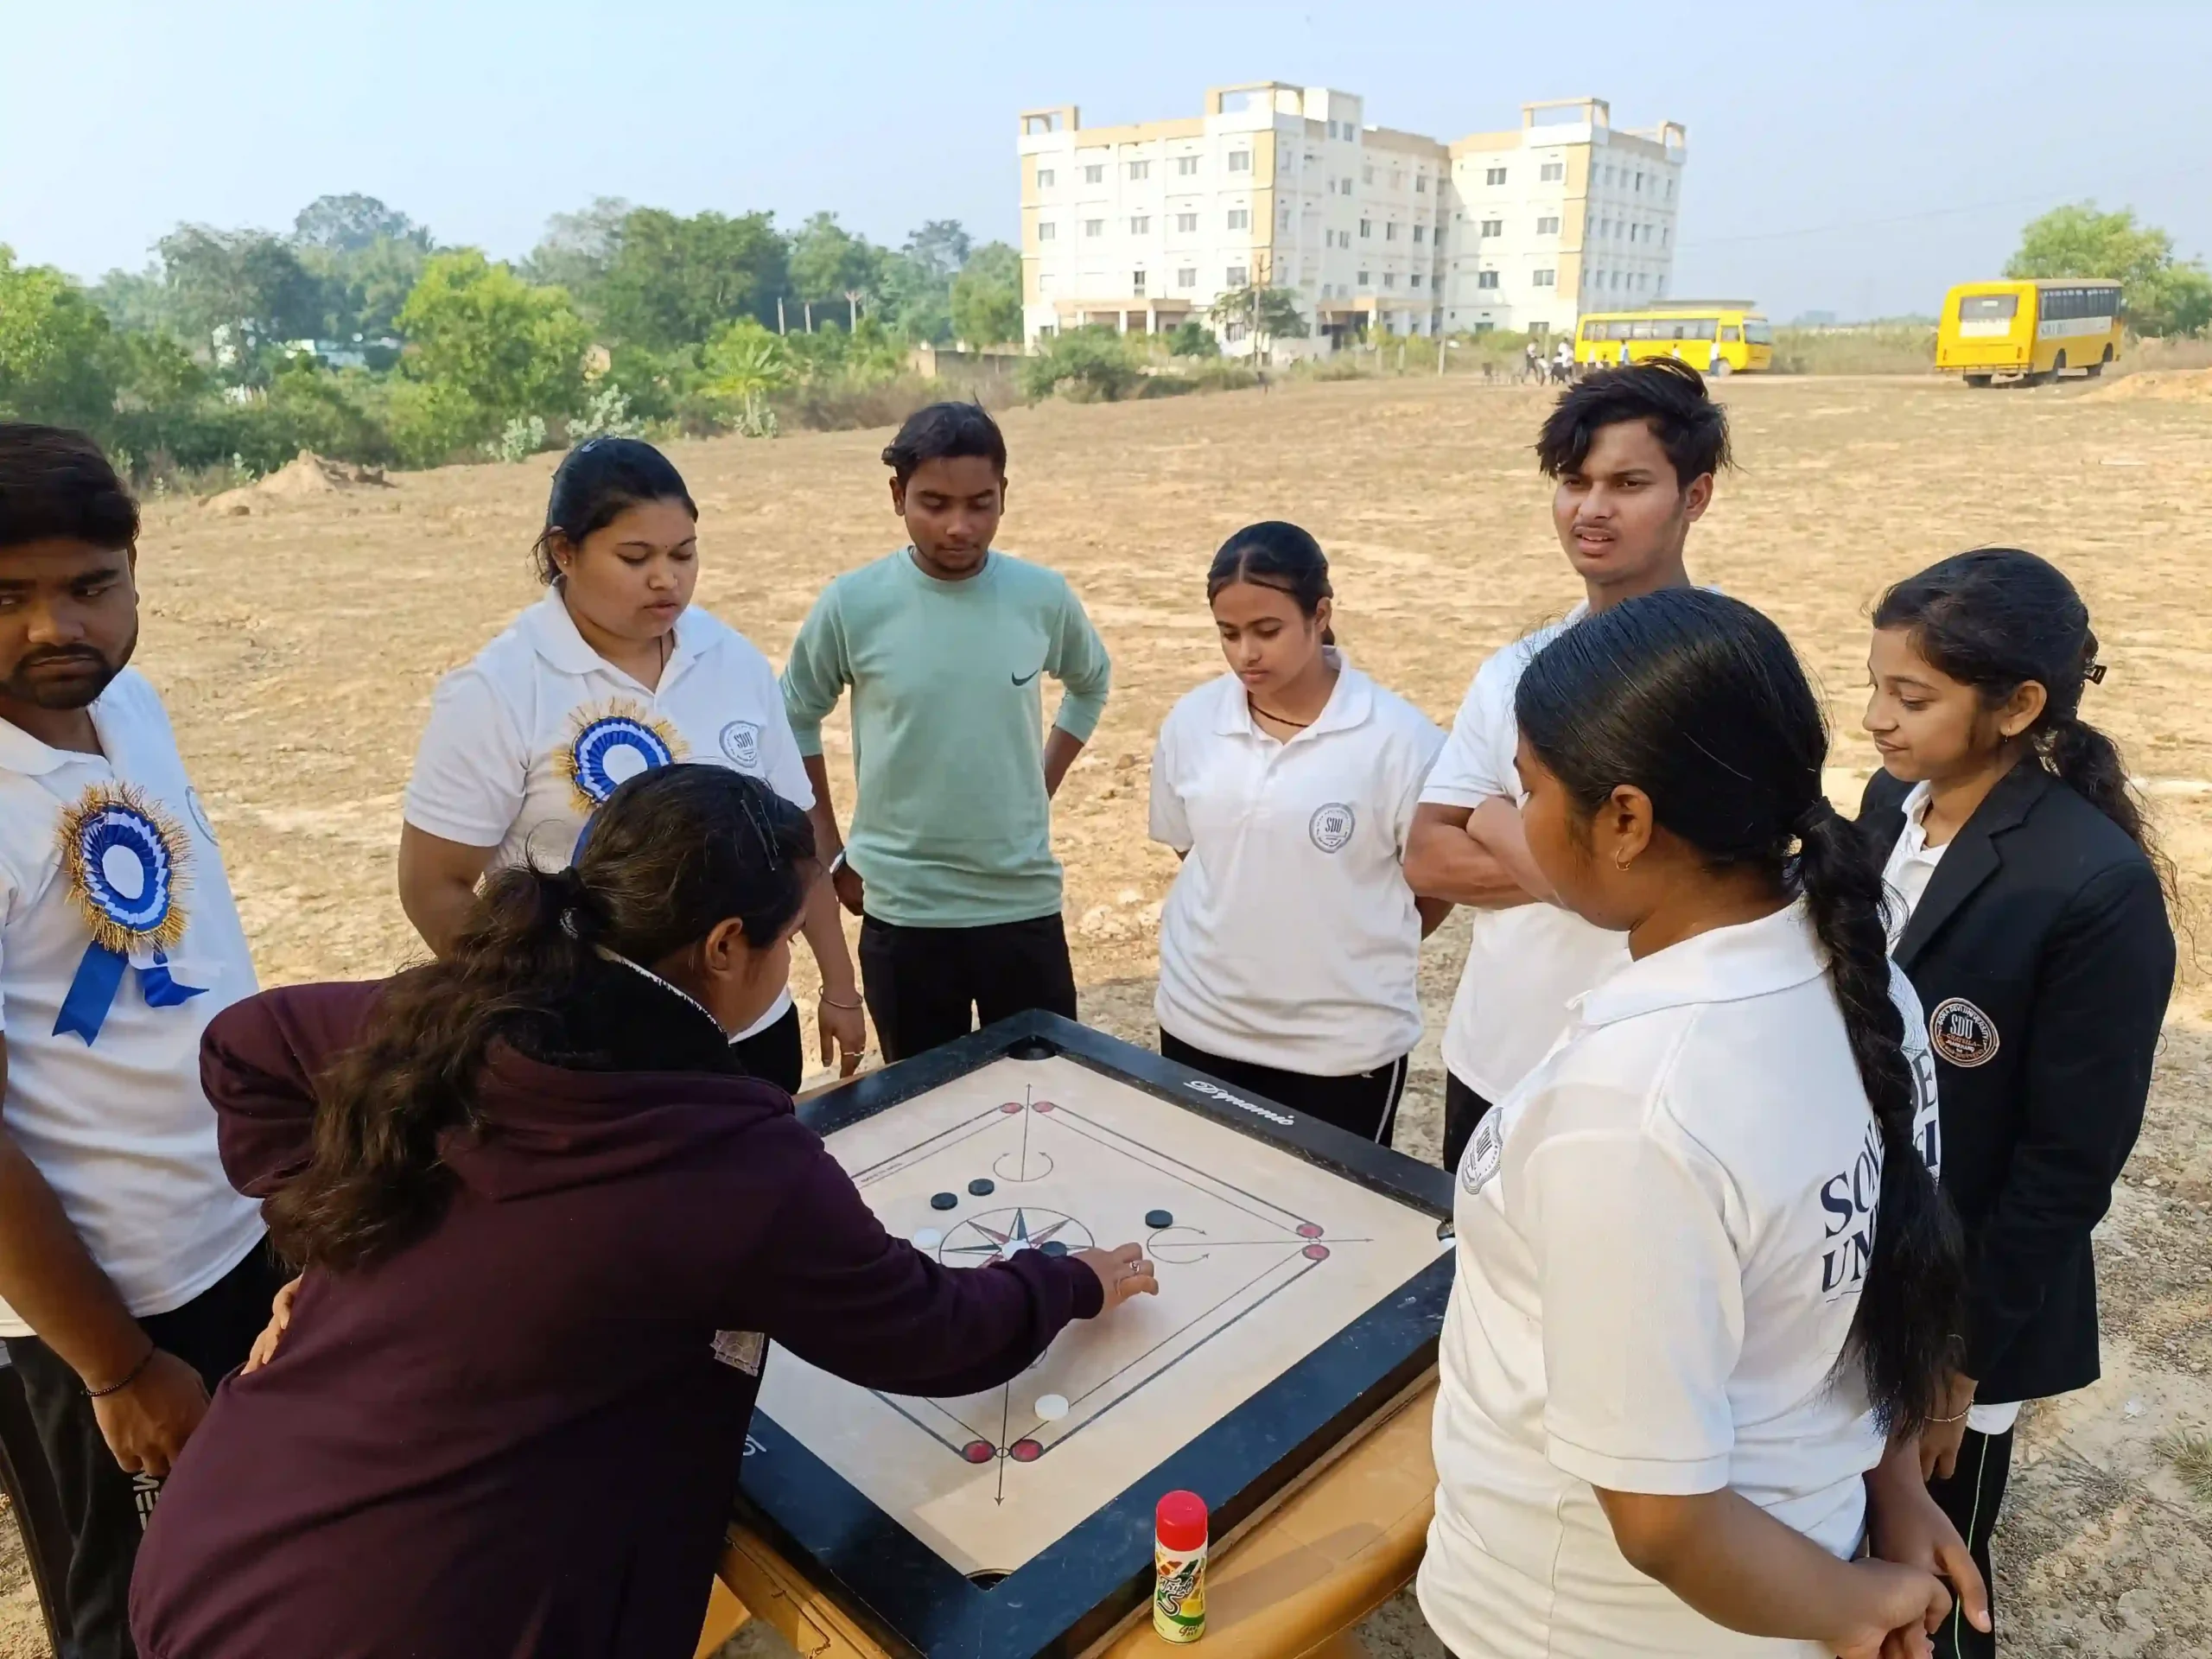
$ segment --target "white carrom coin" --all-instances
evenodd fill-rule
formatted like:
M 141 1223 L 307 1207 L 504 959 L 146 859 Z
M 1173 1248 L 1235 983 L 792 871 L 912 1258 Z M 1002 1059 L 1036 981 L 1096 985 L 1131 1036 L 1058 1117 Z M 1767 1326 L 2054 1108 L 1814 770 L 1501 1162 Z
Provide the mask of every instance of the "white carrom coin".
M 1062 1253 L 1137 1242 L 1157 1265 L 1160 1293 L 1070 1327 L 1020 1378 L 982 1394 L 932 1401 L 873 1392 L 826 1376 L 784 1350 L 766 1367 L 760 1408 L 853 1486 L 963 1573 L 1013 1572 L 1404 1284 L 1443 1250 L 1434 1217 L 1068 1059 L 1001 1059 L 831 1134 L 826 1143 L 894 1236 L 936 1239 L 931 1252 L 948 1267 L 976 1268 L 1029 1250 Z

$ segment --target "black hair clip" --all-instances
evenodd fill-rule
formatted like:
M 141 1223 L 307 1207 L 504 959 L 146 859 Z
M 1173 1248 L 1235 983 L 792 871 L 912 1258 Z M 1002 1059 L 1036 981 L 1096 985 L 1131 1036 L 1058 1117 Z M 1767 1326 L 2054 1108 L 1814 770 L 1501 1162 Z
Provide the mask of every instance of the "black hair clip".
M 2101 663 L 2093 661 L 2084 671 L 2085 680 L 2088 683 L 2101 685 L 2106 677 L 2107 666 Z
M 779 852 L 773 830 L 762 809 L 751 792 L 741 792 L 740 799 L 742 813 L 753 832 L 770 868 L 779 868 L 782 861 Z

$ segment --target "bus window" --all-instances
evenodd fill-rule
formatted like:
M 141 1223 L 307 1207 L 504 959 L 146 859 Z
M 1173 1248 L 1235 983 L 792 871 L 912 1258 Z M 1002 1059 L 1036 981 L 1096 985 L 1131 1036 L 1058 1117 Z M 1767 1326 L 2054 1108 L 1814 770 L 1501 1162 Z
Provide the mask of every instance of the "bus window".
M 2009 322 L 2017 315 L 2018 296 L 2012 294 L 1962 296 L 1960 302 L 1959 317 L 1960 321 Z
M 1581 325 L 1580 340 L 1586 343 L 1594 341 L 1603 337 L 1605 331 L 1605 324 L 1586 321 Z
M 1746 319 L 1744 327 L 1744 339 L 1748 343 L 1757 345 L 1771 345 L 1773 336 L 1770 323 L 1764 319 Z
M 1716 338 L 1724 342 L 1735 342 L 1740 339 L 1740 330 L 1734 325 L 1719 326 L 1716 337 L 1715 324 L 1706 322 L 1700 325 L 1700 337 L 1706 339 Z
M 2120 290 L 2114 288 L 2101 288 L 2089 290 L 2090 302 L 2089 315 L 2101 317 L 2110 317 L 2117 315 L 2119 308 Z
M 1638 321 L 1632 324 L 1630 338 L 1633 340 L 1647 340 L 1654 338 L 1653 324 L 1648 321 Z

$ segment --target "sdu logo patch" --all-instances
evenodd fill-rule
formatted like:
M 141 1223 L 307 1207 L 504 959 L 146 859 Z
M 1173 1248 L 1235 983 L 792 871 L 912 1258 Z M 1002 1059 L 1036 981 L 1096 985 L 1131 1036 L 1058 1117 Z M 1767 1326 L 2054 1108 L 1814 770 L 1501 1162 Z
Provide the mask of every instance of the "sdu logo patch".
M 1993 1022 L 1985 1012 L 1967 1000 L 1953 996 L 1936 1007 L 1929 1019 L 1929 1041 L 1936 1055 L 1955 1066 L 1967 1070 L 1988 1063 L 1998 1053 L 2001 1040 Z
M 1459 1185 L 1470 1196 L 1478 1193 L 1497 1173 L 1502 1160 L 1503 1136 L 1498 1113 L 1494 1109 L 1480 1121 L 1463 1157 L 1459 1173 Z

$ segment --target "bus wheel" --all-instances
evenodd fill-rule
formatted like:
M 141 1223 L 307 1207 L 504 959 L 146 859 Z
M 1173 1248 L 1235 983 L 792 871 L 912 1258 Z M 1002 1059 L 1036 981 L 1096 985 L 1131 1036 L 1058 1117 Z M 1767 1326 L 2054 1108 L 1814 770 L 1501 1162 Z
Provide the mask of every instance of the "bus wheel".
M 1713 378 L 1726 378 L 1733 372 L 1732 363 L 1725 357 L 1721 357 L 1713 362 L 1708 372 Z
M 1990 387 L 1993 382 L 1993 375 L 1986 373 L 1974 374 L 1970 372 L 1963 377 L 1966 385 L 1971 388 L 1984 389 Z
M 2056 353 L 2050 371 L 2047 378 L 2050 382 L 2056 383 L 2062 380 L 2069 365 L 2067 353 L 2063 348 Z

